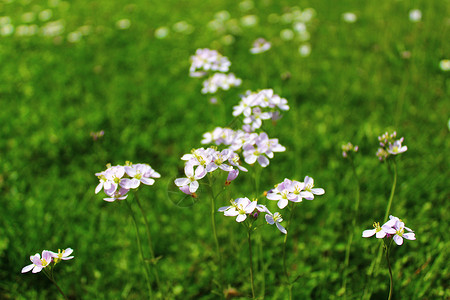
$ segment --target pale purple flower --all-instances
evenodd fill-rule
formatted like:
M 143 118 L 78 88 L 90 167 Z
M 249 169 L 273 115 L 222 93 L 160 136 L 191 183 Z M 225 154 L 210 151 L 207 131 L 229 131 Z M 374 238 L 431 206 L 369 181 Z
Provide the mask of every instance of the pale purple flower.
M 149 177 L 152 176 L 157 178 L 160 177 L 160 174 L 153 170 L 149 165 L 145 164 L 134 164 L 128 167 L 128 165 L 124 167 L 126 174 L 131 178 L 126 178 L 122 179 L 121 184 L 120 182 L 121 187 L 129 189 L 131 188 L 134 189 L 139 187 L 140 183 L 147 185 L 154 185 L 155 180 Z
M 250 50 L 251 53 L 253 54 L 257 54 L 262 53 L 268 51 L 271 47 L 271 43 L 267 41 L 263 38 L 258 38 L 258 39 L 254 41 L 251 49 Z
M 342 152 L 343 150 L 342 155 L 345 159 L 346 158 L 350 155 L 348 154 L 354 152 L 356 153 L 359 149 L 359 148 L 356 144 L 355 146 L 350 142 L 346 143 L 348 144 L 344 144 L 341 146 Z
M 266 210 L 267 214 L 265 216 L 266 222 L 271 225 L 275 224 L 278 229 L 284 234 L 287 234 L 287 230 L 280 224 L 283 220 L 281 215 L 279 212 L 275 212 L 273 215 L 270 211 Z
M 294 187 L 292 181 L 286 178 L 283 182 L 279 184 L 272 190 L 266 195 L 267 199 L 271 200 L 278 201 L 277 204 L 280 209 L 284 208 L 288 205 L 289 201 L 296 202 L 300 202 L 302 198 L 296 197 L 298 196 L 294 194 Z
M 52 260 L 52 252 L 47 250 L 43 250 L 42 255 L 42 259 L 39 253 L 37 253 L 33 256 L 30 256 L 30 261 L 31 259 L 32 264 L 28 265 L 23 268 L 22 267 L 21 273 L 30 272 L 28 271 L 32 270 L 32 273 L 37 273 L 39 272 L 50 264 Z
M 106 193 L 110 195 L 114 193 L 116 191 L 120 184 L 124 175 L 125 175 L 125 170 L 123 166 L 117 165 L 119 166 L 114 166 L 110 167 L 105 171 L 99 173 L 95 173 L 95 175 L 99 177 L 100 182 L 97 186 L 95 190 L 96 193 L 100 192 L 102 188 L 104 189 Z
M 233 167 L 227 164 L 229 156 L 230 156 L 231 152 L 229 149 L 224 149 L 223 151 L 219 152 L 220 151 L 215 151 L 212 155 L 211 160 L 206 166 L 206 171 L 208 172 L 212 172 L 218 168 L 219 168 L 224 171 L 229 172 L 234 169 L 233 168 Z
M 232 87 L 240 86 L 242 82 L 242 80 L 236 77 L 233 73 L 225 74 L 220 73 L 216 73 L 210 77 L 203 82 L 203 87 L 201 91 L 204 94 L 210 93 L 212 94 L 216 93 L 219 89 L 225 90 L 229 90 L 231 86 Z
M 195 55 L 191 57 L 191 61 L 190 72 L 191 76 L 197 77 L 203 71 L 209 71 L 228 72 L 229 68 L 231 64 L 227 57 L 223 56 L 215 50 L 206 49 L 206 48 L 204 49 L 197 49 Z
M 257 210 L 257 201 L 251 201 L 246 197 L 244 198 L 239 198 L 234 201 L 229 201 L 231 202 L 231 206 L 219 208 L 218 212 L 224 212 L 225 217 L 226 216 L 236 216 L 236 221 L 238 222 L 242 222 L 246 219 L 248 214 L 251 214 L 256 208 Z
M 178 187 L 189 186 L 189 192 L 194 194 L 199 187 L 199 184 L 197 180 L 202 179 L 207 173 L 205 168 L 201 165 L 197 166 L 197 167 L 194 172 L 194 165 L 187 163 L 185 166 L 185 173 L 187 177 L 185 178 L 179 178 L 175 179 L 175 183 Z
M 378 222 L 374 222 L 373 227 L 375 228 L 373 229 L 363 231 L 362 236 L 363 237 L 370 237 L 374 235 L 376 235 L 376 238 L 383 238 L 388 234 L 394 234 L 396 231 L 391 228 L 387 225 L 386 224 L 381 227 L 380 226 Z
M 107 193 L 106 194 L 111 197 L 103 198 L 104 201 L 110 202 L 113 202 L 117 200 L 123 200 L 127 198 L 128 197 L 127 192 L 128 194 L 129 189 L 121 187 L 119 188 L 121 189 L 116 190 L 112 193 L 111 194 Z
M 73 251 L 74 250 L 70 248 L 66 248 L 61 251 L 61 249 L 58 249 L 58 253 L 57 253 L 50 251 L 51 253 L 51 255 L 54 259 L 55 264 L 59 262 L 61 260 L 69 260 L 75 257 L 71 255 Z
M 387 152 L 393 155 L 396 155 L 407 151 L 407 146 L 402 146 L 403 138 L 403 136 L 401 139 L 397 140 L 392 143 L 389 143 L 389 148 L 388 146 Z
M 304 192 L 303 190 L 300 194 L 301 197 L 306 199 L 307 200 L 312 200 L 314 199 L 314 195 L 323 195 L 325 192 L 323 188 L 313 188 L 314 186 L 314 181 L 312 177 L 306 176 L 304 180 L 305 187 L 304 188 Z

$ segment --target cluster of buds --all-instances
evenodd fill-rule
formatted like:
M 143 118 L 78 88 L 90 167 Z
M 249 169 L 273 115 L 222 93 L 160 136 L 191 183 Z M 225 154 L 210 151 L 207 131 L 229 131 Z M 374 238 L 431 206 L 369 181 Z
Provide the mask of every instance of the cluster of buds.
M 271 46 L 271 43 L 267 41 L 263 38 L 259 38 L 254 41 L 251 50 L 250 48 L 250 53 L 255 54 L 259 54 L 267 51 L 270 50 Z
M 396 155 L 407 151 L 407 146 L 402 146 L 404 139 L 402 136 L 400 139 L 396 139 L 396 132 L 394 131 L 391 135 L 387 132 L 380 136 L 378 138 L 380 144 L 380 148 L 378 150 L 376 154 L 380 161 L 386 160 L 390 155 Z
M 104 136 L 104 130 L 100 130 L 102 131 L 94 132 L 90 132 L 90 136 L 92 137 L 94 141 L 96 141 Z
M 208 93 L 212 94 L 216 93 L 219 89 L 225 90 L 229 90 L 231 86 L 232 87 L 240 86 L 242 82 L 242 80 L 236 77 L 233 73 L 225 74 L 220 73 L 216 73 L 210 77 L 203 82 L 203 89 L 200 91 L 204 94 Z
M 269 159 L 274 157 L 274 152 L 283 152 L 287 149 L 280 144 L 276 138 L 270 139 L 265 132 L 258 133 L 239 130 L 235 131 L 229 128 L 216 127 L 212 132 L 208 132 L 203 135 L 204 139 L 200 142 L 203 144 L 215 143 L 217 145 L 223 145 L 228 146 L 230 150 L 235 151 L 243 150 L 244 161 L 249 164 L 253 164 L 257 161 L 263 167 L 268 166 L 270 162 Z
M 270 190 L 267 194 L 267 199 L 271 200 L 278 201 L 277 204 L 280 209 L 284 208 L 288 205 L 289 201 L 294 202 L 300 202 L 304 199 L 309 200 L 313 200 L 315 195 L 323 195 L 325 192 L 323 188 L 314 188 L 314 181 L 312 177 L 306 176 L 303 183 L 295 180 L 286 179 L 282 182 L 276 185 L 274 189 Z
M 403 239 L 414 240 L 416 239 L 413 231 L 409 228 L 405 226 L 404 222 L 400 219 L 391 215 L 389 215 L 390 220 L 381 226 L 377 221 L 373 225 L 374 229 L 366 230 L 362 232 L 362 237 L 370 237 L 374 235 L 380 239 L 387 238 L 385 239 L 393 238 L 394 242 L 399 246 L 403 244 Z
M 199 180 L 205 177 L 207 174 L 219 169 L 228 173 L 228 174 L 225 184 L 228 185 L 239 175 L 239 171 L 247 172 L 246 168 L 240 165 L 240 156 L 231 149 L 225 149 L 219 152 L 214 146 L 206 149 L 204 148 L 193 149 L 190 154 L 183 155 L 181 159 L 186 161 L 184 170 L 186 177 L 175 179 L 175 183 L 183 193 L 196 197 L 196 192 L 199 187 Z
M 230 201 L 230 206 L 221 207 L 218 211 L 224 213 L 224 216 L 228 216 L 235 217 L 237 222 L 242 222 L 246 220 L 249 215 L 254 218 L 258 217 L 259 213 L 266 213 L 265 218 L 267 223 L 271 225 L 276 224 L 276 226 L 282 233 L 287 234 L 287 230 L 280 224 L 283 220 L 281 214 L 277 212 L 273 214 L 268 210 L 266 206 L 257 203 L 257 199 L 251 201 L 246 197 L 242 198 L 238 198 Z
M 70 256 L 74 250 L 70 248 L 61 251 L 59 248 L 58 253 L 52 252 L 54 251 L 43 250 L 42 257 L 38 252 L 34 256 L 30 256 L 30 260 L 33 263 L 22 268 L 21 273 L 25 273 L 31 271 L 33 273 L 37 273 L 41 271 L 45 268 L 51 268 L 62 260 L 68 260 L 74 258 L 74 256 Z
M 137 164 L 133 164 L 130 162 L 126 162 L 125 166 L 119 165 L 113 166 L 107 165 L 107 170 L 95 174 L 99 179 L 100 181 L 95 190 L 96 195 L 103 189 L 105 193 L 108 197 L 104 198 L 103 200 L 110 202 L 117 200 L 123 200 L 127 198 L 127 194 L 130 189 L 137 189 L 141 183 L 147 185 L 153 185 L 155 181 L 153 178 L 159 178 L 162 176 L 149 166 L 151 165 L 141 163 Z
M 348 142 L 348 143 L 341 146 L 342 152 L 343 150 L 342 155 L 345 159 L 346 158 L 352 153 L 350 152 L 358 152 L 359 148 L 356 144 L 355 146 L 350 142 Z
M 285 111 L 289 110 L 287 100 L 274 93 L 272 89 L 265 89 L 255 92 L 247 91 L 245 96 L 241 100 L 238 105 L 233 107 L 233 116 L 237 116 L 244 115 L 244 121 L 243 130 L 247 132 L 252 132 L 261 127 L 262 123 L 262 120 L 272 119 L 274 122 L 280 118 L 280 110 Z

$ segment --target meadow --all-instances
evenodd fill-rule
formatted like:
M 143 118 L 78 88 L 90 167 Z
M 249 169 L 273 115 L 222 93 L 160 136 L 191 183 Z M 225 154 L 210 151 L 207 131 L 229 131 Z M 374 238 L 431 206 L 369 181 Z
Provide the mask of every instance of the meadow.
M 361 238 L 362 232 L 383 219 L 392 188 L 392 165 L 377 159 L 378 137 L 388 130 L 403 138 L 408 150 L 397 157 L 398 176 L 391 212 L 414 230 L 417 239 L 392 248 L 391 263 L 394 280 L 393 299 L 450 299 L 449 189 L 450 73 L 442 61 L 450 58 L 449 32 L 450 8 L 448 1 L 417 0 L 345 1 L 316 0 L 167 1 L 4 0 L 0 2 L 0 184 L 2 208 L 0 212 L 0 299 L 63 299 L 44 274 L 20 273 L 32 254 L 71 247 L 75 258 L 57 265 L 54 276 L 69 299 L 148 299 L 145 274 L 136 242 L 135 229 L 125 201 L 103 202 L 104 195 L 93 192 L 99 181 L 94 174 L 105 170 L 107 164 L 124 165 L 126 161 L 149 164 L 161 175 L 152 186 L 140 186 L 139 196 L 149 224 L 162 290 L 158 290 L 153 273 L 150 278 L 154 299 L 220 299 L 224 288 L 229 299 L 245 299 L 253 297 L 248 268 L 249 261 L 246 231 L 232 218 L 214 213 L 220 256 L 211 230 L 211 207 L 206 180 L 202 178 L 196 199 L 179 192 L 173 180 L 184 176 L 183 155 L 202 146 L 203 134 L 217 127 L 241 127 L 231 113 L 247 90 L 273 89 L 290 107 L 276 123 L 264 123 L 263 129 L 287 149 L 274 155 L 267 167 L 242 163 L 249 171 L 241 173 L 216 200 L 215 211 L 239 197 L 257 198 L 274 212 L 277 204 L 263 195 L 286 178 L 301 180 L 310 175 L 325 194 L 298 204 L 287 234 L 286 262 L 290 276 L 297 279 L 292 285 L 292 299 L 360 299 L 371 289 L 371 299 L 388 299 L 389 275 L 384 259 L 374 274 L 368 272 L 378 257 L 381 240 Z M 263 226 L 253 234 L 255 294 L 258 299 L 289 299 L 283 268 L 283 234 L 273 226 Z M 243 81 L 241 85 L 213 95 L 202 94 L 202 79 L 189 77 L 190 57 L 200 48 L 215 49 L 231 61 L 230 71 Z M 360 203 L 354 227 L 353 222 L 357 185 L 349 160 L 342 157 L 341 145 L 350 142 L 360 147 L 353 160 L 360 187 Z M 261 54 L 250 54 L 253 41 L 262 37 L 271 42 L 271 49 Z M 140 226 L 144 224 L 132 194 L 128 199 Z M 349 236 L 353 237 L 347 265 L 345 261 Z M 414 8 L 421 11 L 420 19 L 409 15 Z M 216 179 L 217 185 L 222 187 L 225 177 Z M 145 241 L 144 226 L 140 228 L 140 237 Z M 342 16 L 350 11 L 357 19 Z M 104 135 L 94 138 L 93 133 L 102 131 Z M 149 253 L 148 245 L 143 243 L 144 253 Z

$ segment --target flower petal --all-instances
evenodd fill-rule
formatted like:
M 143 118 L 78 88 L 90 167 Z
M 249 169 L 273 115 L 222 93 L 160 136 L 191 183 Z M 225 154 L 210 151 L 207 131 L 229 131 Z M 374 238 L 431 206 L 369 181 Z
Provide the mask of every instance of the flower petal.
M 28 265 L 23 268 L 22 267 L 21 273 L 25 273 L 28 272 L 33 269 L 35 265 L 33 264 L 29 264 L 31 265 Z
M 284 234 L 287 234 L 287 230 L 280 224 L 277 222 L 276 225 L 279 230 Z

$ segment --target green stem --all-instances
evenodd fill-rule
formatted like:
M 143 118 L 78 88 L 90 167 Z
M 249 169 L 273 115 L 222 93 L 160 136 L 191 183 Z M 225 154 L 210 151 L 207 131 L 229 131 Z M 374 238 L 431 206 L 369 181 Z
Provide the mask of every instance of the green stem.
M 393 183 L 390 196 L 383 223 L 387 222 L 388 217 L 390 212 L 390 210 L 392 203 L 396 187 L 397 179 L 397 165 L 394 157 L 393 161 L 394 167 L 394 176 Z
M 356 223 L 359 211 L 360 197 L 360 183 L 353 160 L 349 157 L 351 164 L 352 168 L 354 177 L 355 177 L 357 185 L 356 188 L 356 198 L 354 210 L 354 214 L 352 222 L 351 231 L 349 235 L 349 237 L 346 249 L 345 262 L 345 270 L 342 288 L 342 290 L 344 294 L 344 298 L 346 298 L 346 285 L 348 276 L 349 268 L 348 270 L 350 251 L 351 253 L 351 247 L 354 234 L 353 233 L 355 227 L 356 229 Z
M 388 300 L 391 300 L 393 291 L 393 279 L 391 267 L 389 257 L 389 246 L 386 246 L 386 257 L 389 271 L 390 279 L 390 286 Z
M 130 204 L 129 204 L 127 200 L 124 200 L 126 203 L 129 210 L 130 215 L 132 218 L 135 228 L 137 240 L 138 247 L 142 262 L 144 266 L 148 290 L 149 290 L 149 298 L 153 300 L 153 292 L 151 287 L 149 270 L 148 269 L 148 265 L 145 260 L 143 252 L 137 223 Z
M 49 272 L 44 269 L 43 268 L 43 272 L 46 276 L 56 287 L 60 293 L 64 298 L 64 299 L 68 300 L 67 296 L 64 293 L 61 289 L 56 282 L 53 277 L 53 274 L 51 274 L 51 276 L 47 273 Z M 53 273 L 53 268 L 52 271 Z
M 250 274 L 252 293 L 252 298 L 255 299 L 255 290 L 254 285 L 253 266 L 253 261 L 252 252 L 251 233 L 252 229 L 250 225 L 247 234 L 249 247 L 249 251 L 250 269 Z
M 383 223 L 387 222 L 394 196 L 397 182 L 397 166 L 396 162 L 395 157 L 393 157 L 394 171 L 394 176 L 390 196 L 386 210 L 385 214 L 384 221 Z M 380 246 L 378 252 L 378 256 L 376 260 L 372 263 L 368 276 L 369 276 L 368 281 L 370 284 L 373 274 L 373 273 L 377 273 L 377 269 L 381 261 L 383 250 L 383 244 L 380 244 Z M 372 287 L 369 283 L 369 288 L 364 290 L 364 294 L 363 299 L 370 299 Z
M 289 292 L 289 299 L 292 300 L 292 283 L 291 283 L 289 274 L 287 270 L 286 259 L 287 236 L 287 233 L 284 238 L 283 251 L 283 265 L 284 273 L 286 278 L 286 282 L 288 286 Z M 294 210 L 295 206 L 294 205 L 290 203 L 289 207 L 291 212 L 289 218 L 288 223 L 286 229 L 288 229 L 290 228 L 290 224 L 294 214 Z
M 156 281 L 158 289 L 162 292 L 156 261 L 151 239 L 151 236 L 149 226 L 144 210 L 140 202 L 136 191 L 134 194 L 135 198 L 144 220 L 146 231 L 149 247 L 151 257 L 154 271 L 154 274 Z
M 214 239 L 219 262 L 218 264 L 219 266 L 219 282 L 220 294 L 222 298 L 223 296 L 223 292 L 222 271 L 222 256 L 220 251 L 220 247 L 217 235 L 216 228 L 215 215 L 216 211 L 215 206 L 215 202 L 217 195 L 215 195 L 213 185 L 213 179 L 211 174 L 208 174 L 209 186 L 211 197 L 211 222 Z

